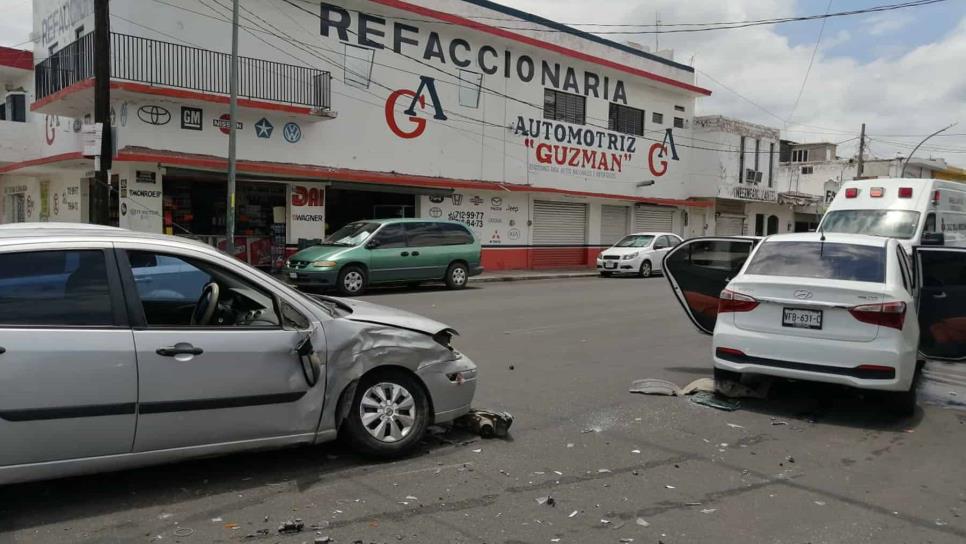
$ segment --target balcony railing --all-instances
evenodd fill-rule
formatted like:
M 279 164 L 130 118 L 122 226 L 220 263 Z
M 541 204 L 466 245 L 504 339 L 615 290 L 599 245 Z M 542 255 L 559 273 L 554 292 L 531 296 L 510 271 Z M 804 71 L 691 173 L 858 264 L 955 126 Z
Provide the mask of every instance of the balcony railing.
M 230 54 L 212 51 L 135 36 L 111 33 L 111 79 L 135 82 L 226 95 L 230 93 Z M 329 72 L 311 68 L 246 57 L 239 57 L 238 95 L 245 98 L 308 106 L 327 111 L 331 105 L 331 76 Z M 58 51 L 36 66 L 35 73 L 36 95 L 39 100 L 94 76 L 94 47 L 93 34 L 88 34 Z

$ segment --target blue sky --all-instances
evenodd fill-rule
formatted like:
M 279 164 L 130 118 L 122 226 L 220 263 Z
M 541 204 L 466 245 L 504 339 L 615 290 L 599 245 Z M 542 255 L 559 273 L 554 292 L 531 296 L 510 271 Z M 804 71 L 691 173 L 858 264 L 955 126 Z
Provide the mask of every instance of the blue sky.
M 851 39 L 824 51 L 827 56 L 850 57 L 862 62 L 867 62 L 890 55 L 900 54 L 908 49 L 931 43 L 938 36 L 947 34 L 954 29 L 966 10 L 966 3 L 962 0 L 952 0 L 947 2 L 902 10 L 873 14 L 831 18 L 826 21 L 824 37 L 835 36 L 844 31 L 849 33 Z M 778 34 L 787 38 L 792 46 L 805 44 L 814 45 L 821 26 L 821 20 L 774 25 Z M 831 12 L 857 10 L 885 4 L 898 3 L 900 0 L 832 0 Z M 801 16 L 823 13 L 828 5 L 827 0 L 798 0 L 789 14 Z M 881 25 L 881 33 L 871 34 L 866 29 L 877 24 Z

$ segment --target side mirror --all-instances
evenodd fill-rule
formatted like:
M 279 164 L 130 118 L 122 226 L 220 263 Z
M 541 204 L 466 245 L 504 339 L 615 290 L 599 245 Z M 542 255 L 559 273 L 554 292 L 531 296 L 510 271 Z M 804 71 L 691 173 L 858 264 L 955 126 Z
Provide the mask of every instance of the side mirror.
M 365 247 L 368 249 L 374 249 L 378 248 L 381 244 L 375 239 L 373 239 L 366 242 Z
M 943 232 L 924 232 L 921 237 L 920 245 L 925 246 L 945 246 L 945 237 Z

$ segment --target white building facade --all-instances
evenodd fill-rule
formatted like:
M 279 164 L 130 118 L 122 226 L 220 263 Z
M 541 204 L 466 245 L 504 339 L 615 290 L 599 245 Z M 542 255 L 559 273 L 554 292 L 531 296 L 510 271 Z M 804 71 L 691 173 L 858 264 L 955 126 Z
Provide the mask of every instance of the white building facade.
M 695 199 L 690 175 L 699 156 L 692 136 L 695 99 L 711 93 L 695 85 L 693 68 L 627 45 L 615 43 L 485 0 L 437 0 L 415 3 L 396 0 L 244 1 L 240 32 L 240 95 L 238 119 L 228 119 L 229 11 L 186 0 L 111 2 L 111 124 L 115 148 L 109 187 L 94 182 L 90 124 L 93 111 L 93 0 L 35 0 L 33 68 L 0 71 L 9 94 L 20 87 L 28 108 L 13 157 L 0 156 L 3 221 L 74 221 L 115 224 L 137 230 L 190 236 L 225 246 L 227 130 L 234 121 L 238 133 L 237 256 L 259 266 L 277 265 L 287 252 L 353 220 L 383 217 L 449 218 L 469 224 L 484 246 L 484 266 L 489 269 L 590 266 L 597 252 L 633 230 L 668 230 L 691 236 L 706 233 L 714 200 Z M 494 16 L 511 22 L 494 27 Z

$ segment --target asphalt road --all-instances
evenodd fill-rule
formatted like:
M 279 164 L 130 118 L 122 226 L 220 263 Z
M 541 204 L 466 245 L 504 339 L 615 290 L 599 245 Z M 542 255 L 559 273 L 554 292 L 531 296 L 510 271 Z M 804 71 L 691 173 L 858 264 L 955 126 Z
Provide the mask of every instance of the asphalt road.
M 693 404 L 688 399 L 628 394 L 629 383 L 640 378 L 665 378 L 682 385 L 709 374 L 710 338 L 698 334 L 683 316 L 664 279 L 586 279 L 484 284 L 457 293 L 438 289 L 380 291 L 366 299 L 407 309 L 450 323 L 462 333 L 456 344 L 482 367 L 477 406 L 511 411 L 516 417 L 511 440 L 484 440 L 454 431 L 428 440 L 421 455 L 383 465 L 361 459 L 337 445 L 235 456 L 111 474 L 0 488 L 0 542 L 258 542 L 303 543 L 327 535 L 337 542 L 488 543 L 680 543 L 963 542 L 966 538 L 966 413 L 924 405 L 913 419 L 899 420 L 886 416 L 879 402 L 842 389 L 804 384 L 777 384 L 768 400 L 744 401 L 737 412 L 725 412 Z M 295 517 L 323 528 L 290 535 L 276 534 L 280 522 Z M 554 507 L 536 500 L 552 495 Z

